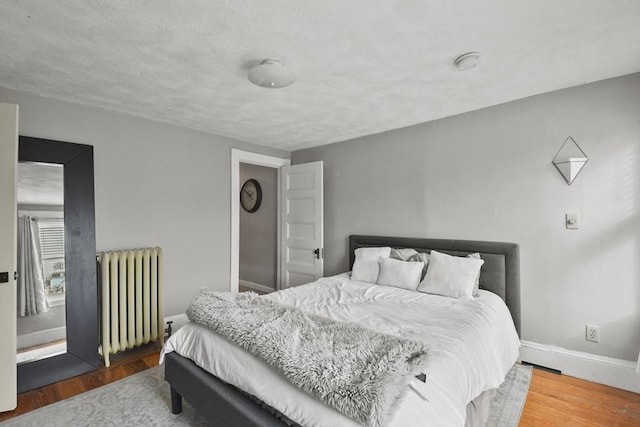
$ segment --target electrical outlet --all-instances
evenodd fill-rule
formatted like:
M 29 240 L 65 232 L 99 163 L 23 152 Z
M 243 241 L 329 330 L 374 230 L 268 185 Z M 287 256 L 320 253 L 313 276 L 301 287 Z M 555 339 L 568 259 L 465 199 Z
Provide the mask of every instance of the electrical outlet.
M 599 326 L 589 325 L 587 323 L 586 328 L 586 339 L 587 341 L 591 341 L 597 343 L 599 342 Z

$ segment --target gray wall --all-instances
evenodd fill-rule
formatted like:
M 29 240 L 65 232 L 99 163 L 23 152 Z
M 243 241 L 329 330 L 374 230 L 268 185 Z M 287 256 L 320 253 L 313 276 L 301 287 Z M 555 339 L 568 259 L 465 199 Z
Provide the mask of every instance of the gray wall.
M 628 360 L 636 360 L 640 343 L 640 123 L 640 74 L 636 74 L 537 96 L 428 123 L 322 147 L 292 153 L 292 164 L 323 160 L 325 167 L 325 275 L 347 270 L 347 236 L 352 233 L 508 241 L 520 243 L 524 340 Z M 567 137 L 572 136 L 589 156 L 589 162 L 572 186 L 568 186 L 550 162 Z M 564 229 L 565 212 L 579 212 L 581 220 L 580 230 Z M 600 344 L 584 340 L 586 323 L 600 326 Z
M 20 134 L 30 136 L 94 145 L 97 251 L 160 245 L 164 251 L 165 315 L 170 316 L 184 312 L 201 287 L 212 287 L 218 290 L 228 290 L 230 273 L 230 225 L 231 149 L 236 148 L 275 156 L 289 158 L 288 153 L 184 128 L 45 98 L 22 92 L 0 88 L 0 101 L 20 104 Z
M 262 189 L 262 202 L 260 208 L 255 213 L 249 213 L 240 207 L 239 263 L 239 279 L 255 283 L 276 289 L 277 249 L 277 169 L 252 164 L 240 163 L 240 187 L 247 180 L 252 178 L 258 181 Z

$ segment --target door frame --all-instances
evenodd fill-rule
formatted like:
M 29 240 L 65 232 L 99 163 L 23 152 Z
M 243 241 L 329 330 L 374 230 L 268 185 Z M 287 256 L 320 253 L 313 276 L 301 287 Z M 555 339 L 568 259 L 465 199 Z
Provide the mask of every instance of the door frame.
M 234 292 L 238 292 L 239 288 L 239 255 L 240 223 L 239 219 L 240 211 L 239 195 L 240 187 L 240 163 L 246 163 L 278 169 L 277 180 L 277 215 L 276 219 L 277 223 L 277 251 L 276 256 L 277 268 L 276 289 L 280 289 L 280 283 L 281 279 L 280 275 L 281 247 L 280 226 L 281 216 L 280 167 L 291 165 L 291 160 L 257 153 L 240 150 L 235 148 L 231 150 L 231 245 L 230 276 L 229 291 Z
M 3 235 L 0 247 L 0 271 L 7 272 L 7 278 L 0 283 L 0 322 L 3 326 L 0 330 L 0 341 L 2 345 L 0 352 L 0 412 L 10 411 L 15 409 L 17 405 L 17 374 L 16 357 L 17 339 L 16 335 L 17 315 L 16 301 L 17 291 L 15 273 L 17 269 L 17 252 L 16 248 L 17 234 L 17 196 L 16 191 L 18 152 L 19 114 L 19 105 L 1 102 L 0 107 L 0 162 L 0 227 Z

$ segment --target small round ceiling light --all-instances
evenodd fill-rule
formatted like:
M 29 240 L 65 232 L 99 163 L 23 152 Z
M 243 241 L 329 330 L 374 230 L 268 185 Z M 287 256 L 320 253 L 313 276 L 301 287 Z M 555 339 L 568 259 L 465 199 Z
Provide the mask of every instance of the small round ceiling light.
M 260 64 L 251 68 L 248 73 L 248 78 L 250 82 L 258 86 L 273 89 L 286 87 L 294 83 L 296 79 L 294 72 L 286 67 L 277 60 L 273 59 L 265 59 Z
M 455 59 L 454 63 L 459 71 L 465 71 L 474 68 L 479 64 L 480 56 L 479 52 L 469 52 L 462 55 Z

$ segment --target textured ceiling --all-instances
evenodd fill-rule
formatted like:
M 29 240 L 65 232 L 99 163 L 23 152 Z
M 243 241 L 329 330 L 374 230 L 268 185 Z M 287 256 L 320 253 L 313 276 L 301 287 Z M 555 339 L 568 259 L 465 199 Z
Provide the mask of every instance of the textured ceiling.
M 640 0 L 406 1 L 316 1 L 74 0 L 0 0 L 0 86 L 157 120 L 286 150 L 292 150 L 335 142 L 428 121 L 545 92 L 640 71 Z M 251 86 L 246 77 L 248 68 L 266 58 L 276 58 L 293 69 L 299 79 L 290 87 L 274 90 Z M 452 64 L 457 55 L 471 51 L 481 51 L 481 65 L 467 72 L 458 72 Z
M 17 173 L 17 200 L 19 204 L 50 205 L 64 205 L 63 170 L 63 165 L 38 163 L 19 162 Z

